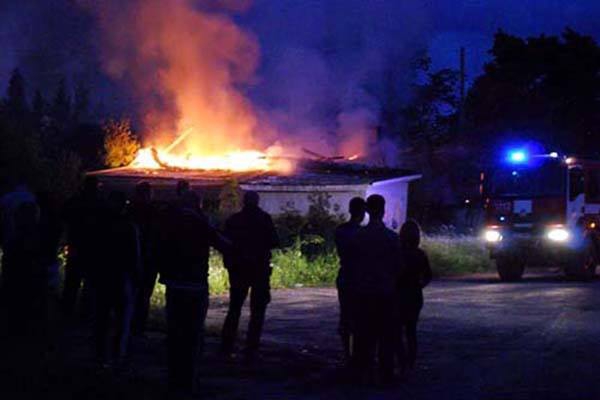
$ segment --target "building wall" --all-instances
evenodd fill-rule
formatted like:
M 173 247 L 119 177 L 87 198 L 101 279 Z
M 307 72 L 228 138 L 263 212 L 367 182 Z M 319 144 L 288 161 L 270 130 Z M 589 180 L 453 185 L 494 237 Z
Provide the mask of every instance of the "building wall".
M 359 185 L 352 187 L 346 187 L 342 190 L 338 189 L 334 190 L 321 189 L 316 187 L 309 190 L 303 187 L 288 187 L 284 190 L 279 189 L 275 192 L 273 189 L 269 190 L 243 185 L 243 189 L 249 189 L 257 191 L 260 194 L 261 200 L 260 204 L 263 209 L 273 215 L 278 215 L 283 213 L 288 210 L 294 210 L 303 215 L 307 214 L 316 197 L 325 195 L 329 197 L 330 209 L 333 214 L 342 215 L 346 219 L 348 215 L 347 211 L 349 201 L 354 197 L 364 197 L 367 189 L 367 185 Z
M 381 194 L 386 200 L 386 212 L 384 221 L 389 228 L 397 231 L 406 219 L 408 192 L 408 181 L 390 180 L 367 185 L 349 185 L 341 187 L 295 186 L 277 187 L 242 185 L 243 190 L 255 190 L 261 195 L 261 208 L 273 215 L 278 215 L 288 210 L 293 209 L 304 215 L 308 213 L 312 197 L 319 194 L 326 194 L 330 196 L 331 211 L 336 214 L 342 214 L 344 218 L 348 217 L 347 209 L 349 201 L 354 197 L 358 196 L 366 199 L 370 194 Z
M 388 182 L 378 182 L 370 186 L 367 191 L 366 195 L 378 194 L 383 196 L 386 201 L 386 212 L 384 217 L 384 221 L 387 226 L 397 232 L 406 219 L 408 202 L 408 190 L 409 182 L 403 181 L 390 181 Z

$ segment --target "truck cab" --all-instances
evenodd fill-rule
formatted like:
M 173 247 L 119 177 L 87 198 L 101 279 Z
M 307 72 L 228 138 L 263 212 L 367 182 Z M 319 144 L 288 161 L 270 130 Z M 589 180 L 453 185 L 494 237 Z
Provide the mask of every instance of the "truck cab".
M 597 228 L 600 224 L 600 162 L 579 159 L 572 157 L 559 157 L 557 153 L 529 155 L 524 151 L 508 155 L 508 161 L 487 172 L 484 184 L 484 201 L 486 220 L 483 237 L 496 264 L 500 278 L 506 282 L 521 279 L 526 266 L 561 267 L 569 277 L 593 277 L 598 261 L 598 251 Z

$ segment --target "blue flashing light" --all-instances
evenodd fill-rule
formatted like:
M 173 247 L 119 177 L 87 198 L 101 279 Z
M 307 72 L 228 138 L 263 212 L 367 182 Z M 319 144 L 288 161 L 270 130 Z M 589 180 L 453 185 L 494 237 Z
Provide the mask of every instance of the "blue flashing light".
M 528 158 L 528 153 L 522 150 L 514 150 L 509 152 L 508 159 L 511 163 L 516 164 L 521 164 L 527 162 Z
M 558 158 L 559 156 L 558 152 L 551 152 L 549 155 L 549 157 L 554 158 Z
M 518 176 L 518 172 L 516 171 L 512 171 L 512 176 L 514 177 Z

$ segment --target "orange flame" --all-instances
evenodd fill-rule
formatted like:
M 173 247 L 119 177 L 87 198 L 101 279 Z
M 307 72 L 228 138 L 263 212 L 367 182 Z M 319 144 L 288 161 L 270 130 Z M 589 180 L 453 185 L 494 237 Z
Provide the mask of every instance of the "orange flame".
M 259 151 L 237 151 L 226 153 L 222 155 L 200 156 L 191 154 L 183 155 L 177 155 L 171 154 L 162 150 L 155 150 L 157 155 L 153 155 L 153 148 L 144 148 L 139 151 L 136 159 L 132 162 L 131 166 L 136 168 L 159 169 L 166 167 L 186 169 L 205 170 L 222 170 L 238 172 L 243 171 L 268 171 L 273 170 L 284 171 L 288 168 L 280 162 L 276 162 L 264 153 Z
M 142 113 L 147 147 L 140 151 L 132 166 L 147 168 L 171 167 L 196 169 L 243 170 L 267 170 L 281 168 L 281 164 L 270 159 L 267 151 L 257 151 L 266 147 L 257 134 L 258 121 L 255 111 L 241 88 L 252 82 L 258 62 L 259 49 L 254 37 L 239 27 L 228 14 L 232 10 L 242 10 L 248 6 L 248 0 L 225 0 L 219 9 L 219 2 L 199 2 L 195 0 L 108 0 L 101 2 L 80 0 L 93 9 L 98 18 L 103 35 L 103 66 L 110 76 L 132 87 Z M 156 158 L 151 148 L 156 148 Z

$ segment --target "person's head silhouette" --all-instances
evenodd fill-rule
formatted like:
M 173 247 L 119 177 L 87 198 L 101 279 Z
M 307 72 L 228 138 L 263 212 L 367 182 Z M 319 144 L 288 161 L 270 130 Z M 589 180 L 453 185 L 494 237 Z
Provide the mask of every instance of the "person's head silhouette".
M 244 207 L 249 208 L 255 208 L 259 206 L 260 198 L 259 194 L 257 192 L 253 191 L 245 191 L 243 199 L 243 203 Z
M 116 215 L 120 215 L 124 213 L 126 206 L 127 202 L 127 198 L 125 193 L 121 191 L 116 191 L 116 190 L 109 193 L 107 200 L 109 208 L 112 213 Z
M 369 214 L 370 221 L 382 221 L 385 213 L 385 201 L 384 197 L 380 195 L 375 194 L 367 197 L 367 211 Z
M 176 193 L 178 197 L 182 197 L 184 194 L 190 190 L 190 186 L 188 181 L 183 179 L 181 179 L 177 181 L 176 188 Z
M 349 205 L 349 213 L 352 221 L 362 222 L 365 216 L 366 210 L 366 205 L 365 200 L 359 197 L 355 197 L 350 200 Z
M 150 183 L 146 181 L 142 181 L 136 185 L 135 190 L 134 197 L 136 202 L 143 203 L 149 203 L 152 199 L 152 187 Z
M 181 201 L 181 208 L 194 211 L 199 211 L 201 208 L 201 199 L 195 191 L 189 190 L 182 194 Z
M 83 187 L 83 192 L 84 196 L 91 197 L 97 196 L 99 192 L 99 189 L 100 183 L 97 177 L 95 176 L 86 176 L 84 180 Z
M 416 221 L 412 220 L 409 220 L 402 225 L 399 235 L 401 244 L 403 248 L 409 249 L 413 249 L 419 247 L 420 243 L 420 228 Z

